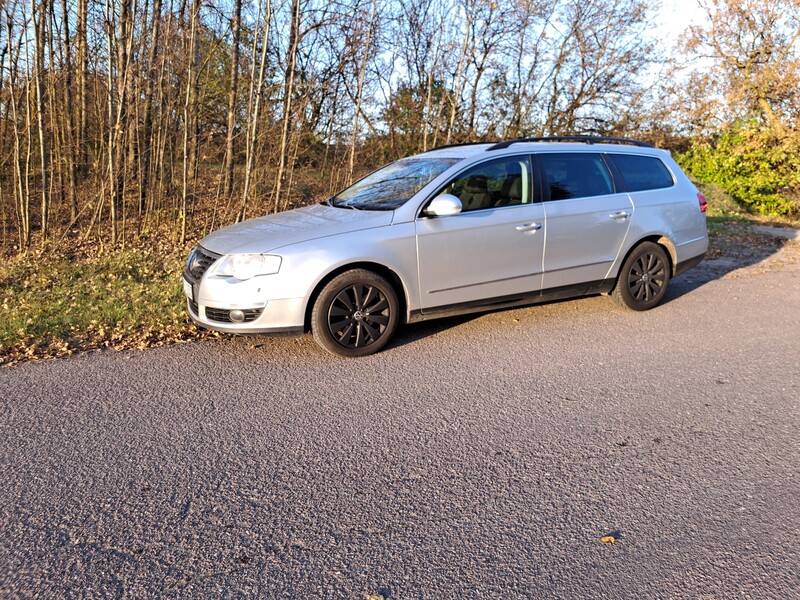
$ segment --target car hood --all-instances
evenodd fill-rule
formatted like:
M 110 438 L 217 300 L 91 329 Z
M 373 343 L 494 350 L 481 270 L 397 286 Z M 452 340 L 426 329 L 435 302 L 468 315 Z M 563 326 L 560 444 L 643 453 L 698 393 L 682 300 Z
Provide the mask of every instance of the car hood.
M 212 233 L 201 240 L 200 245 L 213 252 L 221 254 L 270 252 L 287 245 L 360 230 L 390 225 L 393 217 L 392 211 L 363 211 L 332 207 L 322 204 L 318 204 L 249 220 L 224 228 Z

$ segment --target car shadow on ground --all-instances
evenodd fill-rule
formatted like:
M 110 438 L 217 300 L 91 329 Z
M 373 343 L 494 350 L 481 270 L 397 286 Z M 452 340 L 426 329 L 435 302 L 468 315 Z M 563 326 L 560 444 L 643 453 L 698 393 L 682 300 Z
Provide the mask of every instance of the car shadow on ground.
M 753 229 L 751 235 L 738 237 L 736 241 L 726 238 L 711 238 L 708 257 L 696 267 L 672 279 L 666 297 L 661 305 L 665 305 L 709 283 L 722 278 L 735 271 L 767 262 L 773 257 L 779 254 L 790 241 L 792 235 L 781 235 L 772 231 Z M 398 347 L 430 337 L 444 331 L 461 326 L 471 321 L 492 313 L 519 310 L 518 308 L 489 310 L 460 316 L 450 317 L 406 325 L 399 331 L 388 347 Z M 549 302 L 544 304 L 559 304 L 582 299 L 576 298 Z M 609 300 L 609 310 L 613 310 L 616 306 Z M 800 256 L 800 246 L 795 243 L 798 256 Z M 792 233 L 797 230 L 785 230 Z
M 741 236 L 736 241 L 711 237 L 708 256 L 696 267 L 674 278 L 671 282 L 664 304 L 671 302 L 711 282 L 722 279 L 736 271 L 763 264 L 765 269 L 771 268 L 772 259 L 777 258 L 791 243 L 793 252 L 800 256 L 800 245 L 791 241 L 792 235 L 780 233 L 781 229 L 771 228 L 751 228 L 748 236 Z M 791 233 L 797 230 L 782 230 Z
M 403 325 L 389 343 L 387 348 L 399 347 L 427 338 L 431 337 L 447 330 L 459 327 L 488 313 L 493 311 L 485 311 L 463 315 L 441 318 L 422 322 L 407 324 Z

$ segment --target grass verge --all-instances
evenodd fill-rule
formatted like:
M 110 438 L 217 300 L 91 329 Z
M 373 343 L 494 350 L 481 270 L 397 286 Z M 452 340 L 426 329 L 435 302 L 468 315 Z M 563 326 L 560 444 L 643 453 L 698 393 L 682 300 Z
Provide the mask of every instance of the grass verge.
M 800 218 L 756 215 L 751 213 L 717 185 L 694 182 L 708 200 L 707 227 L 709 238 L 709 249 L 707 258 L 717 258 L 768 245 L 776 248 L 784 243 L 779 239 L 754 232 L 753 225 L 800 228 Z
M 33 358 L 65 356 L 81 350 L 112 347 L 116 349 L 145 348 L 193 338 L 203 335 L 187 318 L 180 279 L 184 259 L 183 250 L 132 249 L 96 253 L 79 257 L 67 257 L 31 252 L 10 259 L 0 266 L 0 304 L 4 313 L 0 325 L 0 364 L 9 364 Z

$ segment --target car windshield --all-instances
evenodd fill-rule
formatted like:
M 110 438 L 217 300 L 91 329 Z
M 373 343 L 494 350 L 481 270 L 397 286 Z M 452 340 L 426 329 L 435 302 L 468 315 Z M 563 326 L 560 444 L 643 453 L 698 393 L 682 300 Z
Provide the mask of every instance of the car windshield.
M 328 201 L 332 206 L 365 210 L 392 210 L 401 206 L 428 183 L 448 168 L 462 159 L 456 158 L 430 158 L 410 157 L 390 164 L 372 173 L 336 195 Z

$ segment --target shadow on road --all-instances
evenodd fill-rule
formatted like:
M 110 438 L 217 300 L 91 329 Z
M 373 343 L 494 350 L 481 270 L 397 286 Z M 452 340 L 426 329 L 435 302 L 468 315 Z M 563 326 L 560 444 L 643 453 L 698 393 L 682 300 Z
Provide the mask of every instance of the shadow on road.
M 730 230 L 717 235 L 711 235 L 708 255 L 701 264 L 671 281 L 669 291 L 664 301 L 665 304 L 680 297 L 713 281 L 721 279 L 733 272 L 767 262 L 781 252 L 797 234 L 796 230 L 765 227 L 756 227 L 731 225 L 735 230 L 735 236 L 730 235 Z
M 709 251 L 707 257 L 700 265 L 673 279 L 670 283 L 668 293 L 662 304 L 667 304 L 713 281 L 724 278 L 729 273 L 761 263 L 778 254 L 798 234 L 797 230 L 783 230 L 767 227 L 752 227 L 745 225 L 732 224 L 725 222 L 726 229 L 717 235 L 711 234 Z M 399 347 L 459 326 L 487 314 L 517 309 L 507 309 L 489 310 L 471 314 L 406 325 L 389 345 L 389 347 Z M 555 304 L 574 301 L 574 299 L 550 302 L 546 304 Z M 609 299 L 609 308 L 614 307 Z M 797 250 L 800 256 L 800 245 Z

